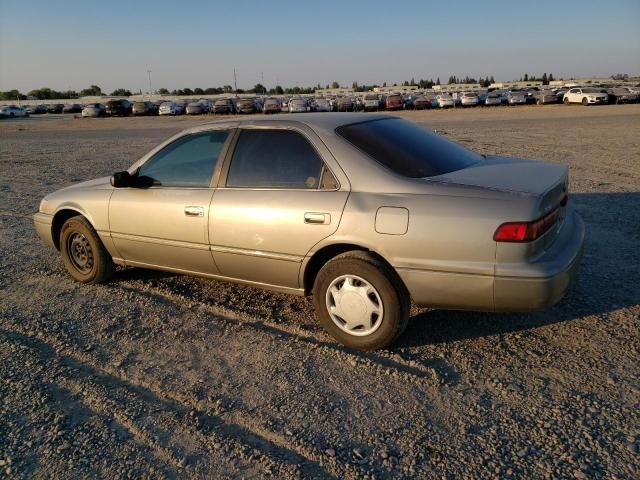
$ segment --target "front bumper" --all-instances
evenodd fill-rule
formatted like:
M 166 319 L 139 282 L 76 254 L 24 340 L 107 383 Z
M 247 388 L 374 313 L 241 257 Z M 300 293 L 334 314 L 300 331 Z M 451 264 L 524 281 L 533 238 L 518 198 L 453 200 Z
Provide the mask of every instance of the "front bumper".
M 42 213 L 37 213 L 33 215 L 33 217 L 35 230 L 42 241 L 49 246 L 53 248 L 56 248 L 52 235 L 52 229 L 53 217 L 54 216 Z

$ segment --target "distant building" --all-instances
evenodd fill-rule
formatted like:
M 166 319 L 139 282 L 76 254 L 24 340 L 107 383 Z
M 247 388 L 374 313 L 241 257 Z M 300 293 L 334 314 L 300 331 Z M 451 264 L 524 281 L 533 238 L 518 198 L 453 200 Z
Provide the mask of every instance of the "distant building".
M 544 86 L 542 81 L 511 81 L 509 82 L 498 82 L 490 84 L 489 89 L 502 89 L 517 88 L 540 87 Z
M 609 77 L 610 78 L 583 78 L 573 79 L 555 80 L 548 83 L 552 87 L 571 87 L 589 85 L 611 84 L 634 85 L 640 83 L 640 78 L 636 77 L 630 77 L 625 80 L 615 80 Z
M 473 84 L 469 83 L 467 84 L 458 84 L 436 85 L 433 86 L 433 90 L 437 92 L 454 92 L 473 90 L 477 90 L 482 88 L 480 84 L 475 83 Z
M 315 95 L 349 95 L 355 93 L 355 90 L 352 88 L 330 88 L 326 89 L 318 89 L 314 91 Z
M 414 91 L 418 90 L 418 86 L 414 85 L 402 86 L 398 85 L 396 86 L 376 87 L 372 88 L 375 93 L 401 93 Z

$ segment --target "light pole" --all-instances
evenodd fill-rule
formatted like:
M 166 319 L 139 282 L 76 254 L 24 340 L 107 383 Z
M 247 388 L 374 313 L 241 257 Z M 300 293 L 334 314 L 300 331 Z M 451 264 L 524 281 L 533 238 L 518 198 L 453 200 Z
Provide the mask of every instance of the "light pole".
M 151 76 L 152 70 L 149 69 L 147 70 L 149 82 L 149 97 L 150 97 L 152 93 L 152 89 Z
M 234 68 L 234 92 L 237 98 L 237 76 L 235 66 Z

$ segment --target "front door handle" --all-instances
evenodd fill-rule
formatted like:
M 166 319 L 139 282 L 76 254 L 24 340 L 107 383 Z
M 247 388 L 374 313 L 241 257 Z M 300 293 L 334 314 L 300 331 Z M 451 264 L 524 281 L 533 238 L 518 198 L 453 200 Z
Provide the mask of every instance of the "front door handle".
M 304 215 L 304 222 L 308 224 L 330 224 L 330 213 L 306 212 Z
M 184 209 L 184 213 L 186 216 L 197 217 L 203 217 L 204 215 L 204 208 L 200 206 L 185 206 Z

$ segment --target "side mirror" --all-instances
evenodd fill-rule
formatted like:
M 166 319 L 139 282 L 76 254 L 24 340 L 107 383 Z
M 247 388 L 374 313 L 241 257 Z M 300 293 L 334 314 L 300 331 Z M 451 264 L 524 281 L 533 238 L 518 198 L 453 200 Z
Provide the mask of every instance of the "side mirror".
M 120 171 L 122 172 L 117 172 L 112 175 L 110 181 L 111 185 L 116 188 L 127 188 L 131 186 L 133 182 L 132 177 L 128 171 Z

